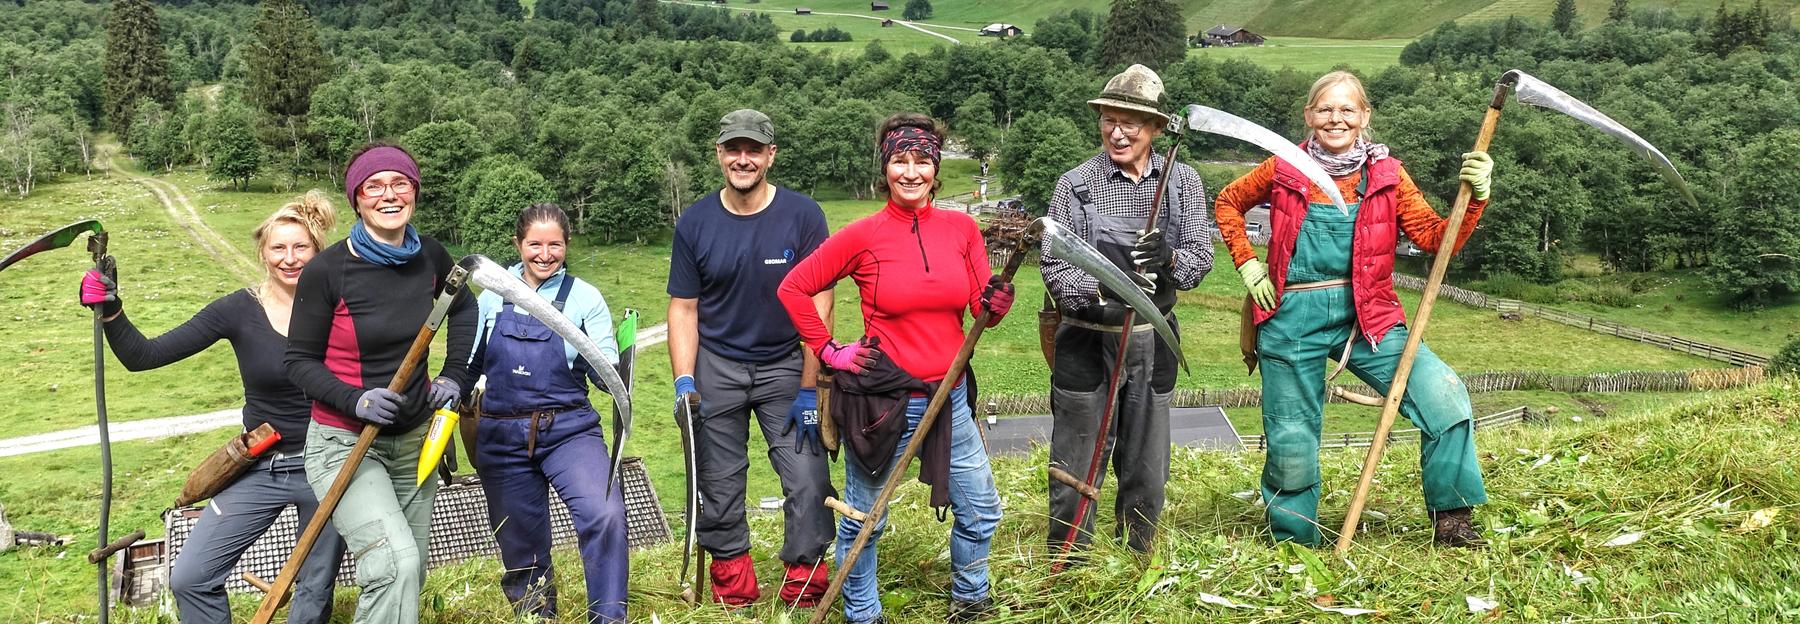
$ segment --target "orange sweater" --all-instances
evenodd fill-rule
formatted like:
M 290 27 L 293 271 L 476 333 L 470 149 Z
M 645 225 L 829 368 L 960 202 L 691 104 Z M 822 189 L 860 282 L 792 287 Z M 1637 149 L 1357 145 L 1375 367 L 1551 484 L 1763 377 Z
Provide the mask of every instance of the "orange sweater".
M 1227 185 L 1217 195 L 1215 213 L 1218 228 L 1231 253 L 1235 266 L 1257 256 L 1246 234 L 1244 214 L 1256 205 L 1268 201 L 1274 181 L 1276 159 L 1272 156 L 1246 174 Z M 1430 206 L 1403 167 L 1399 171 L 1400 180 L 1397 189 L 1397 222 L 1401 230 L 1421 249 L 1432 252 L 1438 250 L 1447 221 Z M 1456 242 L 1456 250 L 1460 250 L 1475 228 L 1488 200 L 1471 200 Z M 1361 201 L 1356 191 L 1361 175 L 1353 174 L 1333 179 L 1347 203 Z M 1316 186 L 1309 189 L 1309 201 L 1329 204 L 1330 199 Z

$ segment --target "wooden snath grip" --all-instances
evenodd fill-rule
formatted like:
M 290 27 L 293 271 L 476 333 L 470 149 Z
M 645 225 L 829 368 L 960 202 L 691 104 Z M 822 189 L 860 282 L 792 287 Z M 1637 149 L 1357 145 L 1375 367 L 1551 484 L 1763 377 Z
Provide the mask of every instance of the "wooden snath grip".
M 1100 495 L 1097 489 L 1062 469 L 1053 466 L 1047 469 L 1050 478 L 1075 490 L 1084 497 L 1093 501 L 1098 501 Z
M 846 517 L 859 522 L 867 522 L 867 515 L 848 504 L 834 497 L 827 496 L 824 501 L 824 506 Z

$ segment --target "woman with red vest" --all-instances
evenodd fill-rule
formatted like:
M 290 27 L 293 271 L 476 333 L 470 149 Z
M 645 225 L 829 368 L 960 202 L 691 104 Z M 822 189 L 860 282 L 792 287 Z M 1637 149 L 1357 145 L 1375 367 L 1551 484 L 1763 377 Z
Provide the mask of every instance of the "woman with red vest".
M 1320 365 L 1325 358 L 1347 362 L 1348 370 L 1385 395 L 1408 336 L 1403 311 L 1392 283 L 1397 231 L 1402 231 L 1421 248 L 1438 249 L 1446 223 L 1429 205 L 1400 162 L 1369 137 L 1370 104 L 1357 77 L 1340 70 L 1319 78 L 1310 90 L 1303 118 L 1313 133 L 1300 146 L 1333 177 L 1350 210 L 1346 216 L 1290 164 L 1271 158 L 1221 190 L 1216 201 L 1217 224 L 1255 304 L 1256 349 L 1263 371 L 1263 419 L 1268 447 L 1261 486 L 1274 539 L 1315 545 L 1322 541 L 1316 514 L 1321 482 L 1318 456 L 1326 387 Z M 1422 431 L 1421 470 L 1426 505 L 1434 522 L 1435 542 L 1452 546 L 1477 546 L 1481 535 L 1470 525 L 1471 507 L 1487 500 L 1474 448 L 1471 409 L 1466 386 L 1442 360 L 1421 344 L 1400 411 Z M 1465 153 L 1460 178 L 1475 189 L 1456 243 L 1458 250 L 1476 226 L 1489 197 L 1492 163 L 1486 152 Z M 1259 260 L 1245 232 L 1244 213 L 1267 200 L 1271 222 L 1267 265 Z

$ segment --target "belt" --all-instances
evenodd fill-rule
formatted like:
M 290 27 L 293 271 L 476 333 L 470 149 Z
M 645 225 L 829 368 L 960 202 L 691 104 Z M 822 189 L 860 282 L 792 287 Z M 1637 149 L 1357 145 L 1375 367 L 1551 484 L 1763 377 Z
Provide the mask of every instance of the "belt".
M 527 457 L 534 457 L 536 437 L 540 430 L 547 430 L 553 427 L 557 414 L 587 408 L 586 404 L 577 406 L 556 408 L 541 410 L 503 414 L 482 414 L 481 418 L 508 419 L 530 419 L 527 438 Z
M 1310 282 L 1298 283 L 1292 283 L 1285 285 L 1284 290 L 1288 292 L 1294 292 L 1334 288 L 1348 285 L 1350 283 L 1348 278 L 1334 279 Z
M 1123 325 L 1111 325 L 1096 323 L 1074 319 L 1064 316 L 1060 323 L 1073 327 L 1109 333 L 1121 333 Z M 1146 321 L 1141 323 L 1137 323 L 1132 326 L 1132 332 L 1135 333 L 1152 330 L 1155 326 Z

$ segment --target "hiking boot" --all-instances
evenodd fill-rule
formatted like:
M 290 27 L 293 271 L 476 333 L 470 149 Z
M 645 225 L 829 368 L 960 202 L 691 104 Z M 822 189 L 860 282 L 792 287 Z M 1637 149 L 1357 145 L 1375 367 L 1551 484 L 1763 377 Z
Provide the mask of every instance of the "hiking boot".
M 1486 545 L 1480 534 L 1471 524 L 1472 509 L 1468 507 L 1431 512 L 1434 526 L 1434 543 L 1443 546 L 1463 548 L 1478 548 Z
M 983 598 L 973 601 L 965 601 L 952 598 L 949 610 L 948 621 L 953 623 L 976 622 L 994 610 L 994 603 L 991 596 L 984 596 Z
M 816 606 L 822 598 L 828 586 L 831 575 L 828 560 L 823 557 L 810 564 L 786 562 L 783 582 L 779 594 L 781 601 L 792 608 L 811 608 Z

